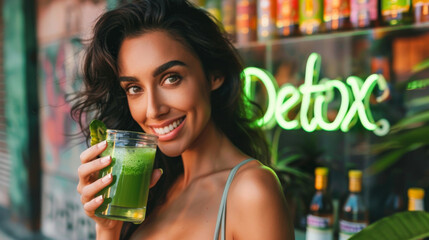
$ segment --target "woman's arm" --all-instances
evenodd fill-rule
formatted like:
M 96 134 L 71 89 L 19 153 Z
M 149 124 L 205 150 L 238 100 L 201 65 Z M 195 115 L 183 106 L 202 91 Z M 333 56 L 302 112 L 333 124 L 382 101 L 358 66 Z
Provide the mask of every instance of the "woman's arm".
M 227 224 L 227 231 L 234 240 L 257 240 L 264 239 L 277 240 L 294 239 L 294 230 L 293 225 L 279 181 L 275 173 L 269 168 L 262 166 L 251 166 L 238 173 L 231 186 L 228 199 L 227 210 L 227 221 L 230 220 Z

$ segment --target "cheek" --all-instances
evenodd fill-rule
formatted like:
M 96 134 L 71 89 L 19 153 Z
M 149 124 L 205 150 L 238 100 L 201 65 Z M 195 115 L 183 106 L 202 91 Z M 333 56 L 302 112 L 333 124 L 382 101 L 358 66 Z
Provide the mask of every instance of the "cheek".
M 145 130 L 142 123 L 145 121 L 146 115 L 146 110 L 144 106 L 144 104 L 139 104 L 135 101 L 131 100 L 128 100 L 128 104 L 132 118 Z

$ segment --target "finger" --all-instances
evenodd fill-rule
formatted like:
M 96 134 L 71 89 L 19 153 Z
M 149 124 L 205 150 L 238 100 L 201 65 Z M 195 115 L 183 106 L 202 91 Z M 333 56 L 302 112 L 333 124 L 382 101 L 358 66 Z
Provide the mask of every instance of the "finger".
M 85 163 L 79 166 L 78 171 L 78 175 L 80 179 L 86 179 L 92 174 L 95 172 L 100 170 L 108 166 L 111 162 L 111 158 L 110 156 L 106 156 L 87 163 Z
M 112 176 L 110 173 L 102 178 L 82 188 L 81 199 L 82 203 L 85 204 L 91 200 L 94 196 L 104 188 L 109 185 L 112 181 Z
M 154 186 L 158 181 L 161 177 L 163 173 L 163 171 L 160 167 L 159 169 L 155 169 L 152 173 L 150 184 L 149 186 L 150 188 Z
M 93 146 L 92 146 L 81 153 L 80 158 L 82 163 L 85 163 L 90 161 L 94 159 L 99 155 L 105 150 L 107 146 L 107 142 L 105 141 L 103 141 L 99 143 Z
M 88 212 L 88 215 L 90 215 L 90 217 L 94 215 L 94 211 L 102 204 L 104 200 L 102 195 L 99 196 L 84 204 L 83 207 L 86 212 Z

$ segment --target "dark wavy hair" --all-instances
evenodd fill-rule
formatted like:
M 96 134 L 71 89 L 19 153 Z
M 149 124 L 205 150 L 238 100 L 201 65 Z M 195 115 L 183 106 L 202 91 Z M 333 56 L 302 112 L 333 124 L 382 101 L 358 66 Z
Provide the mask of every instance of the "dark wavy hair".
M 218 22 L 207 12 L 184 0 L 143 0 L 122 5 L 116 9 L 104 13 L 95 24 L 93 36 L 87 47 L 83 66 L 84 82 L 84 90 L 77 93 L 73 100 L 71 115 L 80 126 L 84 135 L 89 139 L 88 116 L 98 119 L 104 122 L 108 128 L 139 131 L 143 131 L 133 119 L 129 110 L 126 96 L 118 81 L 118 53 L 122 42 L 125 38 L 137 36 L 153 31 L 163 31 L 182 43 L 199 58 L 206 76 L 224 76 L 224 82 L 222 86 L 211 93 L 211 115 L 216 127 L 226 135 L 236 147 L 246 154 L 255 158 L 268 166 L 270 154 L 264 132 L 253 124 L 257 118 L 262 117 L 262 111 L 244 96 L 242 72 L 243 68 L 239 55 Z M 147 215 L 151 215 L 151 210 L 164 201 L 167 191 L 179 175 L 183 173 L 183 164 L 180 157 L 169 157 L 157 150 L 155 167 L 164 169 L 164 175 L 157 184 L 150 192 Z M 121 239 L 128 238 L 137 227 L 133 224 L 124 224 L 121 235 Z

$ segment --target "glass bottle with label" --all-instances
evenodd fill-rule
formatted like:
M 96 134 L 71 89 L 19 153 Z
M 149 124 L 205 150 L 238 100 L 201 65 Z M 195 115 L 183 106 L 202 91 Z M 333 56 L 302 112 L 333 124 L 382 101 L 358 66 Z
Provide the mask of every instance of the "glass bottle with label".
M 262 41 L 274 39 L 276 34 L 276 26 L 275 28 L 276 20 L 276 0 L 259 0 L 257 3 L 258 24 L 257 29 L 257 36 L 259 41 Z
M 299 31 L 299 15 L 298 0 L 277 0 L 277 16 L 276 20 L 277 34 L 280 37 L 285 37 L 289 36 L 298 35 Z
M 236 34 L 238 44 L 245 44 L 256 40 L 256 29 L 257 25 L 256 12 L 256 0 L 237 0 L 236 11 L 237 11 L 236 18 L 237 36 Z
M 424 189 L 420 188 L 409 188 L 408 191 L 408 210 L 411 211 L 424 211 L 424 204 L 423 200 L 424 196 Z
M 378 1 L 376 0 L 351 0 L 351 14 L 350 18 L 352 26 L 355 28 L 365 28 L 377 26 L 376 25 L 378 17 Z
M 222 12 L 221 10 L 222 18 L 222 22 L 225 30 L 229 36 L 231 40 L 231 41 L 235 42 L 236 40 L 236 9 L 235 0 L 222 0 Z
M 413 22 L 413 9 L 411 4 L 411 0 L 381 0 L 381 13 L 383 21 L 385 25 L 392 25 L 390 26 L 397 25 L 408 24 Z
M 299 27 L 302 34 L 308 35 L 317 33 L 322 31 L 323 15 L 323 0 L 299 0 Z
M 415 23 L 418 23 L 429 22 L 429 0 L 413 0 L 414 15 L 414 19 Z
M 307 221 L 306 240 L 333 240 L 333 225 L 334 217 L 332 200 L 327 190 L 328 180 L 328 169 L 324 167 L 319 167 L 315 169 L 315 187 L 316 191 L 313 197 L 310 205 L 309 214 L 307 217 Z
M 351 28 L 350 17 L 350 5 L 349 0 L 324 0 L 324 11 L 323 18 L 326 30 L 329 31 L 346 30 Z
M 351 236 L 365 228 L 369 223 L 368 211 L 361 194 L 362 186 L 362 171 L 356 170 L 351 170 L 348 172 L 349 178 L 349 194 L 342 208 L 340 219 L 340 227 L 339 240 L 345 240 L 350 238 Z

